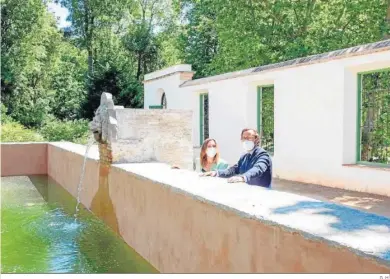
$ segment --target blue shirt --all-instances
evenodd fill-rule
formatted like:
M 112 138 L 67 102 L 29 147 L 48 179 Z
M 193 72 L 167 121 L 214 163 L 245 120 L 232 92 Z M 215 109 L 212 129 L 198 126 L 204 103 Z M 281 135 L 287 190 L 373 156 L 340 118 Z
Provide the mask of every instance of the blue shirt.
M 225 170 L 218 170 L 216 174 L 220 177 L 230 177 L 236 175 L 240 175 L 244 177 L 246 183 L 250 185 L 262 186 L 267 188 L 271 186 L 272 178 L 272 161 L 269 155 L 265 150 L 258 146 L 256 146 L 252 152 L 247 153 L 241 156 L 237 164 Z

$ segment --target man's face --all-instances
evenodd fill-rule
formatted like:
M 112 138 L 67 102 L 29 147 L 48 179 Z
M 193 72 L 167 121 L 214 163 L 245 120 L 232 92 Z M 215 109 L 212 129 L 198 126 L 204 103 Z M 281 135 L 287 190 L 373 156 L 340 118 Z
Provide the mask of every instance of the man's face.
M 255 143 L 256 137 L 256 135 L 254 131 L 252 130 L 247 130 L 249 131 L 245 131 L 242 135 L 241 140 L 242 142 L 247 141 L 251 141 Z
M 242 135 L 241 138 L 243 149 L 247 152 L 249 152 L 254 149 L 257 138 L 256 137 L 256 132 L 252 130 L 247 130 L 249 131 L 245 131 Z

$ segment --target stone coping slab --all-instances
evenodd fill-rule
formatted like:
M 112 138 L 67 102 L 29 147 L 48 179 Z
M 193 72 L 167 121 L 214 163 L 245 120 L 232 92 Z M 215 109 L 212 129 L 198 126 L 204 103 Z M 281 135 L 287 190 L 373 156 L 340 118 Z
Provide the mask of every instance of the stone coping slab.
M 47 144 L 57 147 L 83 156 L 84 158 L 86 150 L 86 146 L 69 142 L 51 142 Z M 91 159 L 96 161 L 99 160 L 99 155 L 98 146 L 99 145 L 95 144 L 90 147 L 90 148 L 87 155 L 88 159 Z
M 222 209 L 235 211 L 240 216 L 283 226 L 288 230 L 298 231 L 308 238 L 326 240 L 330 245 L 343 246 L 362 256 L 371 257 L 381 260 L 390 267 L 390 219 L 382 216 L 335 204 L 318 200 L 304 196 L 265 188 L 252 186 L 242 183 L 227 184 L 226 179 L 211 177 L 199 177 L 198 173 L 185 170 L 176 170 L 165 164 L 157 163 L 144 163 L 142 164 L 116 164 L 114 167 L 136 175 L 141 178 L 149 179 L 171 189 L 189 196 L 195 199 L 212 204 Z

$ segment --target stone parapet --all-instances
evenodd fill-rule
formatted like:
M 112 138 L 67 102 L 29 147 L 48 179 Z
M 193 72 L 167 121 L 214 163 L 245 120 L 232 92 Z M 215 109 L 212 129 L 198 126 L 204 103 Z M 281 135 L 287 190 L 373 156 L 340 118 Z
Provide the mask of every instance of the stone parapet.
M 186 110 L 153 110 L 131 109 L 115 106 L 112 99 L 112 95 L 108 93 L 103 93 L 100 105 L 93 120 L 90 124 L 91 131 L 100 135 L 100 142 L 103 144 L 108 144 L 112 153 L 111 155 L 112 163 L 138 163 L 154 161 L 177 165 L 183 168 L 193 170 L 192 125 L 192 111 Z

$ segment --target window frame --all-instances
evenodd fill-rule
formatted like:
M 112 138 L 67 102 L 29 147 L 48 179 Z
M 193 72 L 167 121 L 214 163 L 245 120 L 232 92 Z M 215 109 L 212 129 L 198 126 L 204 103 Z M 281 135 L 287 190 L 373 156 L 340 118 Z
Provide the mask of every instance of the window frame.
M 199 111 L 200 115 L 199 120 L 199 133 L 200 145 L 201 147 L 205 139 L 204 136 L 205 136 L 204 133 L 204 96 L 210 97 L 208 95 L 210 94 L 206 93 L 202 93 L 200 94 L 199 95 Z M 209 106 L 209 103 L 208 104 Z
M 380 163 L 376 163 L 364 161 L 361 160 L 361 142 L 362 138 L 361 133 L 361 128 L 362 106 L 362 89 L 363 76 L 367 74 L 376 73 L 386 72 L 390 72 L 390 68 L 383 68 L 379 69 L 362 72 L 357 73 L 357 110 L 356 117 L 357 115 L 356 128 L 356 155 L 356 164 L 369 166 L 386 168 L 390 168 L 390 164 Z
M 273 101 L 275 101 L 275 87 L 274 84 L 267 84 L 265 85 L 258 85 L 257 88 L 257 130 L 259 134 L 260 138 L 262 138 L 262 112 L 262 102 L 263 92 L 263 88 L 268 88 L 272 87 L 274 88 L 273 93 Z M 275 152 L 275 145 L 274 145 L 274 149 L 272 152 L 267 150 L 266 150 L 270 155 L 274 156 Z M 276 144 L 275 143 L 275 123 L 273 128 L 274 134 L 274 139 L 273 144 Z M 274 112 L 273 118 L 275 119 L 275 114 Z M 274 109 L 275 107 L 275 102 L 274 103 Z

